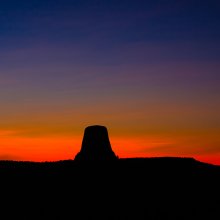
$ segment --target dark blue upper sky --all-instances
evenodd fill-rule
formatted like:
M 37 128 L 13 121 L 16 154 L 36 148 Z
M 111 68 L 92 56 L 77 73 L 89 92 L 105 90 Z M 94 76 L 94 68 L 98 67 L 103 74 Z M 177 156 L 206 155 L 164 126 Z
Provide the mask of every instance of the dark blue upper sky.
M 77 44 L 93 44 L 98 47 L 107 48 L 133 42 L 164 42 L 168 43 L 177 42 L 192 42 L 209 43 L 218 42 L 220 37 L 219 22 L 220 17 L 219 13 L 220 5 L 219 1 L 176 1 L 172 0 L 166 1 L 123 0 L 119 1 L 83 0 L 69 1 L 71 0 L 49 1 L 50 0 L 40 1 L 35 0 L 29 1 L 16 1 L 8 0 L 6 1 L 1 1 L 0 14 L 1 30 L 0 34 L 1 40 L 1 47 L 6 48 L 24 46 L 42 43 L 51 43 L 64 45 Z
M 113 0 L 109 1 L 97 0 L 46 0 L 42 1 L 36 0 L 8 0 L 0 2 L 0 55 L 1 57 L 0 62 L 1 68 L 7 72 L 15 72 L 9 70 L 12 68 L 25 68 L 39 69 L 39 73 L 42 68 L 49 69 L 56 65 L 72 68 L 90 66 L 109 66 L 114 67 L 118 65 L 132 65 L 136 67 L 143 65 L 161 62 L 189 62 L 205 62 L 209 61 L 218 63 L 220 56 L 219 50 L 220 42 L 220 30 L 219 26 L 220 20 L 220 2 L 212 0 L 208 1 L 188 0 L 182 1 L 170 0 L 166 1 L 126 0 Z M 45 76 L 50 73 L 43 73 Z
M 156 81 L 161 89 L 164 77 L 168 87 L 186 83 L 193 88 L 193 86 L 206 87 L 212 89 L 218 87 L 219 78 L 218 67 L 220 56 L 220 30 L 219 26 L 220 20 L 220 2 L 212 0 L 208 1 L 188 0 L 182 1 L 170 0 L 166 1 L 126 0 L 113 0 L 109 1 L 97 0 L 40 0 L 8 0 L 0 2 L 0 78 L 3 84 L 9 89 L 13 85 L 4 82 L 17 82 L 21 88 L 22 92 L 36 89 L 35 94 L 41 93 L 38 89 L 39 85 L 52 94 L 58 83 L 62 88 L 71 90 L 74 86 L 78 87 L 86 78 L 88 82 L 87 89 L 94 84 L 105 84 L 106 79 L 116 82 L 122 80 L 127 80 L 123 85 L 126 91 L 130 91 L 129 83 L 142 89 L 142 95 L 145 85 L 154 89 Z

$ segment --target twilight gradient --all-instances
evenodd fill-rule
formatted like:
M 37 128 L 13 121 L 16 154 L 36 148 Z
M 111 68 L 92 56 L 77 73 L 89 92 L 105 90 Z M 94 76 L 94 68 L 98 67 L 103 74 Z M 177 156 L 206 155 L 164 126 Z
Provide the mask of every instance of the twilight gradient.
M 120 157 L 180 156 L 192 157 L 205 162 L 220 164 L 220 40 L 220 1 L 180 1 L 111 0 L 107 1 L 99 0 L 41 0 L 8 0 L 0 2 L 0 99 L 1 103 L 0 114 L 0 160 L 10 160 L 54 161 L 73 158 L 80 148 L 84 129 L 87 125 L 100 124 L 108 127 L 113 150 Z

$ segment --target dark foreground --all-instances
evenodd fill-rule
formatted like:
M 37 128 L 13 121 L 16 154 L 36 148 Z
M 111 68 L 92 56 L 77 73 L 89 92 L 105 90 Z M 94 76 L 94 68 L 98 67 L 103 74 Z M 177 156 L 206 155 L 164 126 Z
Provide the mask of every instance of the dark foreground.
M 92 163 L 83 164 L 75 161 L 64 161 L 49 163 L 0 162 L 0 188 L 1 192 L 0 201 L 0 213 L 1 219 L 26 219 L 30 220 L 35 219 L 98 219 L 138 219 L 175 219 L 179 220 L 186 219 L 220 219 L 220 167 L 201 163 L 192 159 L 170 158 L 151 158 L 147 159 L 121 159 L 112 163 L 108 162 Z

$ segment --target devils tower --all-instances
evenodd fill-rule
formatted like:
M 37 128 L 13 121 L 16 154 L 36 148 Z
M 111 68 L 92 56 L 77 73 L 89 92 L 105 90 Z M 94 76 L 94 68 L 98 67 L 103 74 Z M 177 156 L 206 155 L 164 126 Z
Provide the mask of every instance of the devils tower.
M 75 156 L 75 160 L 84 161 L 95 161 L 114 160 L 118 158 L 112 150 L 111 145 L 109 140 L 107 128 L 104 126 L 97 125 L 93 125 L 86 128 L 84 132 L 84 135 L 80 152 Z

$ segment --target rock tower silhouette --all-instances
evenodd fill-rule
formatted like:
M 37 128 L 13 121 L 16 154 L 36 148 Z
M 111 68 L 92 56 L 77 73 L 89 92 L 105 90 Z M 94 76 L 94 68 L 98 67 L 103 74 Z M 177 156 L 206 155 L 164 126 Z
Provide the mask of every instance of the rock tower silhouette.
M 118 158 L 112 150 L 111 145 L 109 139 L 107 128 L 104 126 L 98 125 L 95 125 L 86 127 L 84 134 L 84 135 L 80 152 L 75 156 L 75 160 L 82 161 L 95 161 L 114 160 Z

